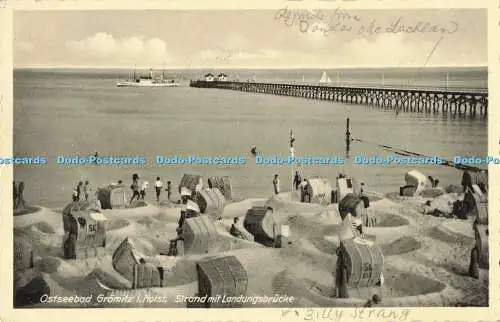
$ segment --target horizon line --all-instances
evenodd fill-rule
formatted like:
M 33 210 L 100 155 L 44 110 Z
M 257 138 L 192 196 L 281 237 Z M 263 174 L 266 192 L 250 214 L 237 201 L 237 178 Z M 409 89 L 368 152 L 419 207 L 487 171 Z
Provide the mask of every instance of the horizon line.
M 387 66 L 317 66 L 313 67 L 291 66 L 283 67 L 285 66 L 275 66 L 267 67 L 255 66 L 249 67 L 221 66 L 217 67 L 201 66 L 179 66 L 167 68 L 163 67 L 140 67 L 132 68 L 128 66 L 63 66 L 13 66 L 13 70 L 30 69 L 91 69 L 102 70 L 109 69 L 107 70 L 129 69 L 129 70 L 138 69 L 168 70 L 178 70 L 201 69 L 210 69 L 214 70 L 217 69 L 234 70 L 238 69 L 249 70 L 261 69 L 265 70 L 274 69 L 279 70 L 302 69 L 370 69 L 391 68 L 395 69 L 408 68 L 423 68 L 421 69 L 430 68 L 488 68 L 488 64 L 474 64 L 468 65 L 462 64 L 464 65 L 431 65 L 423 66 L 419 65 Z

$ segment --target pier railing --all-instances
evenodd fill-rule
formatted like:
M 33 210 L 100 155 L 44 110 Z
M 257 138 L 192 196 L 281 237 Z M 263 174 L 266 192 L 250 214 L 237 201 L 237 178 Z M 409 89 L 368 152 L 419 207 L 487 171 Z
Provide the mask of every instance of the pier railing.
M 277 82 L 229 81 L 214 81 L 196 80 L 190 82 L 190 87 L 223 89 L 276 95 L 291 96 L 312 99 L 333 101 L 343 103 L 360 104 L 387 109 L 394 109 L 398 111 L 408 111 L 430 113 L 438 113 L 463 116 L 468 115 L 474 118 L 477 114 L 487 117 L 488 97 L 488 90 L 484 88 L 429 87 L 410 85 L 391 85 L 383 86 L 344 84 L 340 85 L 326 84 L 314 84 L 302 82 Z

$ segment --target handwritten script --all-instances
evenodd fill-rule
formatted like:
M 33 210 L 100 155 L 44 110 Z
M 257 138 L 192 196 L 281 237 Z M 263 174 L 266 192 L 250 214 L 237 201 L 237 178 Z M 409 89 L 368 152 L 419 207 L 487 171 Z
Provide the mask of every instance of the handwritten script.
M 359 15 L 350 13 L 339 8 L 332 11 L 316 10 L 300 10 L 296 9 L 282 8 L 275 13 L 274 19 L 284 24 L 285 26 L 297 28 L 301 33 L 318 33 L 326 36 L 337 33 L 355 33 L 359 35 L 392 34 L 406 33 L 407 34 L 423 34 L 427 33 L 436 34 L 452 34 L 458 31 L 460 25 L 455 21 L 449 21 L 443 24 L 434 23 L 427 21 L 407 22 L 404 17 L 394 17 L 390 23 L 381 23 L 374 18 L 368 19 L 363 19 Z
M 411 311 L 408 309 L 398 309 L 376 308 L 357 308 L 353 311 L 334 308 L 320 308 L 316 309 L 311 308 L 307 309 L 286 309 L 282 310 L 282 316 L 284 317 L 289 315 L 297 317 L 306 321 L 316 321 L 323 320 L 339 322 L 343 320 L 349 321 L 356 320 L 364 320 L 369 321 L 375 319 L 381 319 L 387 321 L 410 321 L 409 318 Z

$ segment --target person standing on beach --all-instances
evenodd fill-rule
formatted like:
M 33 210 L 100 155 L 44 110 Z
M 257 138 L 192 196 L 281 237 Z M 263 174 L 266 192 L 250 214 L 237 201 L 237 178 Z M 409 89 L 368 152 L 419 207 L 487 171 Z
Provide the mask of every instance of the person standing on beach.
M 15 208 L 19 208 L 22 204 L 23 208 L 25 205 L 24 206 L 24 202 L 25 204 L 23 195 L 24 189 L 25 187 L 24 182 L 20 182 L 18 188 L 18 198 L 17 207 Z
M 139 177 L 137 174 L 133 174 L 132 178 L 133 182 L 132 181 L 131 189 L 133 190 L 133 194 L 131 198 L 130 203 L 131 204 L 135 198 L 139 199 L 140 196 L 139 191 L 139 185 L 138 183 Z
M 78 192 L 76 187 L 73 191 L 72 196 L 73 203 L 74 202 L 78 201 Z
M 275 194 L 279 194 L 280 192 L 280 180 L 279 182 L 278 174 L 275 174 L 273 182 L 274 190 Z
M 15 181 L 13 183 L 13 205 L 15 209 L 17 206 L 18 192 L 18 188 Z
M 167 200 L 170 201 L 171 199 L 171 181 L 167 181 L 167 187 L 165 191 L 167 191 Z
M 309 194 L 307 190 L 307 179 L 304 178 L 301 184 L 300 183 L 301 195 L 301 202 L 306 202 L 306 195 L 307 197 L 308 195 L 308 200 L 307 202 L 310 202 L 310 198 Z
M 78 201 L 82 199 L 81 198 L 83 191 L 83 182 L 81 181 L 79 181 L 76 188 L 77 192 L 77 199 Z
M 160 179 L 160 177 L 157 177 L 156 180 L 155 185 L 155 189 L 157 202 L 159 202 L 159 198 L 161 193 L 161 190 L 163 186 L 163 182 Z
M 148 186 L 148 181 L 144 181 L 141 187 L 140 195 L 142 200 L 144 200 L 144 199 L 146 195 L 146 190 Z
M 294 183 L 295 190 L 298 190 L 302 180 L 301 181 L 301 177 L 298 171 L 296 171 L 294 178 L 293 185 Z
M 85 196 L 85 200 L 88 201 L 89 196 L 91 192 L 91 186 L 88 180 L 86 180 L 83 188 Z

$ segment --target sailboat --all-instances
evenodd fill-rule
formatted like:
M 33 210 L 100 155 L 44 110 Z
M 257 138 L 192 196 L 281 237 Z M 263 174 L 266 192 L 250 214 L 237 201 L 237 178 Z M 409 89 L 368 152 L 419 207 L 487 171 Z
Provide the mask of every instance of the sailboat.
M 324 71 L 321 78 L 319 82 L 322 83 L 331 83 L 331 79 L 330 78 L 327 74 L 326 71 Z
M 153 70 L 150 67 L 149 71 L 148 76 L 141 76 L 137 77 L 136 71 L 134 68 L 134 76 L 132 81 L 128 80 L 119 82 L 115 85 L 118 87 L 178 87 L 180 82 L 175 82 L 175 80 L 167 78 L 164 69 L 161 78 L 155 78 Z

